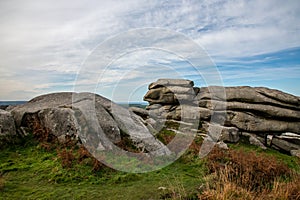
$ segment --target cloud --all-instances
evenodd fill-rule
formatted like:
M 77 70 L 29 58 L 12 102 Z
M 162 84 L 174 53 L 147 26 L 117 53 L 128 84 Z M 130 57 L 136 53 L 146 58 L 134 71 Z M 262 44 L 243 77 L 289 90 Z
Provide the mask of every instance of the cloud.
M 0 99 L 5 100 L 29 99 L 33 96 L 46 92 L 68 90 L 74 84 L 76 75 L 84 61 L 97 46 L 108 38 L 133 28 L 154 27 L 159 27 L 177 31 L 191 38 L 205 49 L 219 67 L 228 84 L 228 77 L 232 76 L 232 82 L 239 82 L 239 77 L 250 76 L 258 80 L 267 80 L 267 76 L 262 73 L 272 73 L 272 67 L 265 62 L 269 59 L 273 65 L 279 65 L 274 67 L 274 71 L 282 74 L 285 79 L 294 78 L 298 75 L 299 59 L 300 52 L 293 47 L 300 47 L 299 33 L 300 29 L 300 5 L 297 0 L 288 0 L 284 2 L 277 0 L 254 0 L 250 1 L 244 0 L 158 1 L 140 1 L 136 0 L 124 1 L 99 1 L 93 0 L 88 2 L 63 0 L 54 3 L 49 0 L 41 1 L 27 0 L 0 1 L 0 24 L 1 28 L 0 37 L 0 70 L 1 94 Z M 143 57 L 140 53 L 123 60 L 128 66 L 140 57 L 138 64 L 148 66 L 158 65 L 173 66 L 179 61 L 161 52 L 161 56 L 152 54 L 148 57 Z M 170 38 L 156 43 L 164 47 L 188 49 L 179 42 Z M 149 71 L 145 70 L 141 72 L 137 70 L 126 77 L 126 86 L 133 82 Z M 278 52 L 290 50 L 297 55 L 285 60 L 280 59 L 286 55 L 278 55 Z M 106 78 L 108 83 L 121 72 L 110 70 Z M 195 74 L 184 69 L 182 64 L 182 71 L 188 76 L 197 79 Z M 81 81 L 81 85 L 92 85 L 92 81 Z M 251 70 L 247 67 L 252 67 L 257 74 L 250 74 Z M 159 40 L 159 35 L 152 35 Z M 261 55 L 268 55 L 264 57 L 254 57 Z M 254 66 L 255 62 L 261 66 Z M 294 73 L 287 73 L 290 69 Z M 299 95 L 300 91 L 293 91 Z M 268 69 L 262 70 L 265 65 Z M 289 63 L 287 68 L 285 63 Z

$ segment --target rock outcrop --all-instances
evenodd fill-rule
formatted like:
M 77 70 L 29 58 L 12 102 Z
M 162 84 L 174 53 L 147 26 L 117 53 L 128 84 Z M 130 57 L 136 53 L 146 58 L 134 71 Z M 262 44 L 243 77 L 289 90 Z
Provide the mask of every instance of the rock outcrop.
M 55 139 L 62 143 L 66 142 L 70 139 L 74 141 L 79 140 L 86 145 L 92 145 L 97 149 L 103 150 L 112 148 L 113 144 L 119 143 L 125 136 L 129 138 L 137 148 L 140 148 L 148 152 L 160 155 L 165 155 L 170 152 L 162 143 L 153 136 L 142 122 L 141 117 L 101 96 L 90 93 L 74 93 L 67 92 L 63 93 L 56 93 L 44 95 L 35 98 L 25 104 L 13 107 L 10 111 L 21 134 L 27 134 L 27 132 L 31 132 L 40 137 L 44 137 L 51 140 Z
M 209 131 L 213 134 L 214 130 L 221 130 L 219 136 L 210 135 L 211 139 L 216 142 L 220 141 L 233 142 L 239 141 L 239 137 L 243 135 L 249 138 L 250 143 L 264 148 L 268 146 L 281 150 L 295 153 L 300 147 L 299 139 L 300 135 L 300 97 L 294 96 L 277 90 L 260 87 L 250 87 L 246 86 L 240 87 L 224 87 L 214 86 L 198 88 L 194 87 L 194 82 L 187 80 L 161 79 L 149 85 L 149 90 L 143 100 L 150 102 L 147 108 L 150 118 L 157 118 L 170 119 L 180 121 L 182 116 L 182 108 L 185 107 L 185 111 L 192 111 L 191 114 L 185 115 L 192 118 L 199 113 L 203 129 L 207 132 Z
M 225 142 L 238 142 L 242 136 L 249 138 L 249 143 L 265 149 L 271 147 L 281 151 L 289 152 L 293 155 L 299 156 L 300 146 L 300 98 L 277 90 L 259 87 L 225 87 L 213 86 L 200 88 L 194 87 L 194 81 L 178 79 L 161 79 L 149 85 L 149 90 L 143 98 L 150 103 L 145 109 L 137 108 L 126 109 L 101 96 L 90 93 L 73 93 L 69 92 L 48 94 L 37 97 L 22 105 L 7 107 L 5 111 L 0 109 L 0 142 L 4 136 L 20 136 L 31 133 L 43 139 L 56 141 L 63 143 L 70 141 L 91 145 L 100 150 L 113 148 L 114 144 L 119 144 L 124 138 L 129 139 L 136 148 L 146 152 L 150 152 L 154 155 L 169 155 L 172 146 L 166 146 L 154 136 L 163 128 L 181 135 L 198 134 L 205 137 L 206 144 L 203 144 L 206 153 L 210 151 L 211 143 L 227 148 Z M 165 127 L 166 121 L 173 127 Z
M 192 135 L 196 134 L 197 130 L 199 126 L 200 114 L 200 110 L 194 100 L 199 89 L 194 87 L 194 82 L 189 80 L 173 79 L 159 79 L 158 81 L 150 84 L 148 88 L 150 89 L 144 97 L 144 100 L 149 102 L 149 104 L 146 108 L 146 113 L 143 112 L 134 108 L 131 108 L 134 112 L 142 116 L 145 120 L 145 124 L 148 128 L 154 134 L 159 133 L 163 128 L 167 128 L 170 131 L 180 134 Z M 176 124 L 176 129 L 165 126 L 167 120 L 175 120 L 177 125 Z

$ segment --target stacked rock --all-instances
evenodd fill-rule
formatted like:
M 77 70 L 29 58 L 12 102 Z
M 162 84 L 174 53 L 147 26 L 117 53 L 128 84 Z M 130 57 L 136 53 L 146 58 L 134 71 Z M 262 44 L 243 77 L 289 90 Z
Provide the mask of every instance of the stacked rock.
M 179 79 L 160 79 L 155 82 L 150 84 L 148 88 L 149 90 L 144 97 L 144 101 L 148 101 L 149 105 L 146 109 L 148 110 L 150 115 L 156 119 L 160 118 L 163 119 L 170 119 L 179 120 L 183 117 L 188 118 L 194 118 L 197 116 L 187 116 L 189 115 L 182 116 L 182 107 L 185 106 L 185 109 L 189 109 L 191 107 L 197 107 L 195 102 L 195 98 L 199 91 L 199 88 L 194 87 L 194 82 L 189 80 Z
M 176 79 L 161 79 L 149 85 L 149 90 L 143 100 L 150 102 L 146 109 L 154 116 L 153 119 L 170 119 L 179 121 L 182 120 L 183 108 L 188 117 L 193 118 L 197 118 L 199 113 L 203 127 L 206 131 L 212 133 L 221 130 L 221 135 L 217 135 L 219 141 L 235 142 L 239 141 L 240 134 L 249 137 L 250 143 L 264 148 L 268 146 L 294 154 L 299 154 L 300 144 L 300 97 L 295 96 L 277 90 L 261 87 L 251 87 L 247 86 L 235 87 L 227 87 L 213 86 L 198 88 L 194 87 L 193 81 Z
M 225 126 L 232 127 L 236 127 L 242 135 L 249 136 L 250 138 L 250 142 L 258 144 L 263 147 L 262 143 L 287 151 L 295 150 L 295 149 L 300 148 L 299 144 L 300 138 L 300 98 L 277 90 L 260 87 L 254 87 L 243 86 L 241 87 L 225 87 L 226 98 L 225 101 L 221 98 L 215 97 L 211 97 L 210 91 L 212 87 L 201 88 L 201 91 L 198 96 L 199 106 L 207 109 L 214 110 L 214 112 L 223 112 L 225 111 L 213 105 L 219 105 L 221 101 L 226 105 Z M 287 132 L 294 133 L 287 136 Z

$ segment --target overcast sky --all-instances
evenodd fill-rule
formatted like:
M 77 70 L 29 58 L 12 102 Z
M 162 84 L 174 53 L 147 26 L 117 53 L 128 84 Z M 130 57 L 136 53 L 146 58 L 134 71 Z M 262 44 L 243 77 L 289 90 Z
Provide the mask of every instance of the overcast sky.
M 300 96 L 300 4 L 298 0 L 235 0 L 155 1 L 86 1 L 62 0 L 58 1 L 44 0 L 10 0 L 0 2 L 0 88 L 1 92 L 0 100 L 28 100 L 38 95 L 51 92 L 64 91 L 72 91 L 78 73 L 84 64 L 100 43 L 114 36 L 135 28 L 154 27 L 162 28 L 180 33 L 194 41 L 204 49 L 216 65 L 225 86 L 238 85 L 264 86 L 281 90 Z M 142 50 L 130 54 L 114 61 L 113 67 L 104 72 L 108 82 L 114 80 L 118 81 L 121 85 L 117 95 L 101 94 L 102 90 L 97 90 L 100 94 L 118 101 L 141 101 L 147 85 L 137 86 L 137 80 L 145 77 L 143 84 L 161 76 L 165 79 L 172 64 L 186 69 L 183 73 L 200 85 L 199 77 L 192 73 L 188 73 L 188 65 L 170 52 Z M 119 80 L 121 76 L 113 73 L 122 71 L 122 67 L 129 67 L 132 61 L 134 71 L 124 78 Z M 145 76 L 145 70 L 141 70 L 141 65 L 153 66 L 153 70 L 146 73 L 152 74 L 148 80 Z M 133 88 L 139 92 L 126 91 L 126 86 Z M 180 40 L 176 45 L 180 48 Z M 171 78 L 177 76 L 170 73 Z M 166 68 L 165 72 L 159 71 Z

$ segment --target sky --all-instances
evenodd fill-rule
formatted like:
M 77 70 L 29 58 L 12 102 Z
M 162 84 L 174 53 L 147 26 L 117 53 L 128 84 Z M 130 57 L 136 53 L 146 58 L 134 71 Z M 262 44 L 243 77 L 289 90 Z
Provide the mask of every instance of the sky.
M 119 102 L 141 101 L 149 83 L 159 78 L 187 78 L 193 80 L 198 87 L 206 86 L 211 83 L 227 86 L 247 85 L 252 86 L 262 86 L 277 89 L 300 96 L 300 4 L 298 0 L 228 0 L 162 1 L 158 0 L 148 1 L 138 0 L 116 1 L 89 1 L 63 0 L 59 1 L 43 0 L 12 0 L 0 2 L 0 100 L 29 100 L 34 97 L 46 93 L 64 91 L 92 91 Z M 192 66 L 190 60 L 197 57 L 202 58 L 197 62 L 200 66 Z M 210 63 L 210 72 L 215 76 L 202 75 Z M 206 81 L 205 76 L 216 81 Z M 151 31 L 145 34 L 144 29 Z M 107 61 L 108 65 L 102 66 Z

